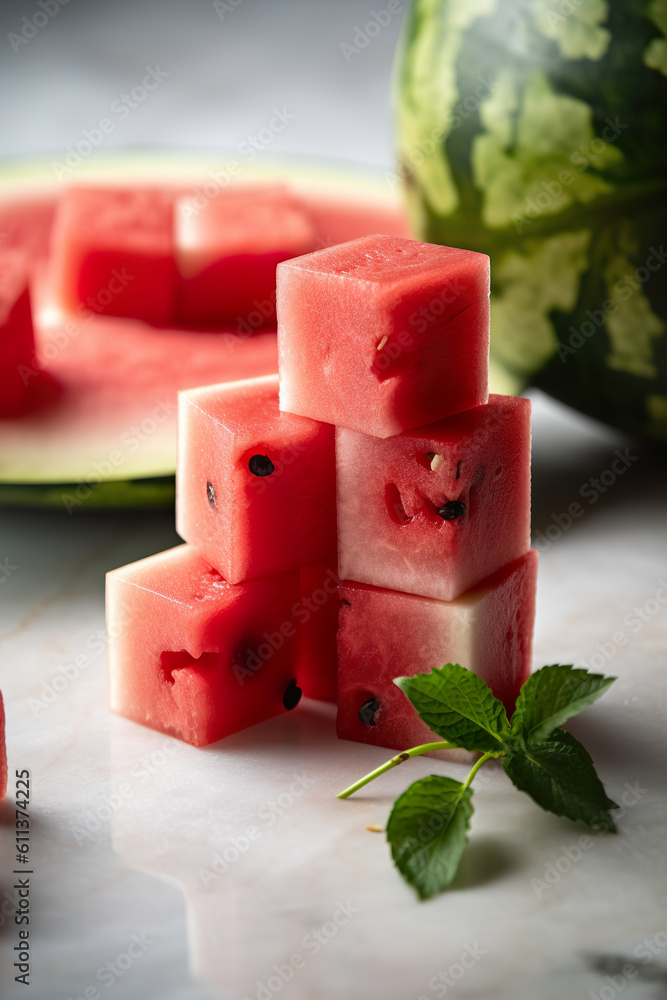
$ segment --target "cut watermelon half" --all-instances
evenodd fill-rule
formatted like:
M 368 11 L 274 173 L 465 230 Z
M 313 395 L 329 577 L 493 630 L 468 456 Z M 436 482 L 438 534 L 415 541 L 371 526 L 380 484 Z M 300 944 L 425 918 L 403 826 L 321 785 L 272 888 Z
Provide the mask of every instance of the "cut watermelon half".
M 176 460 L 176 398 L 178 390 L 277 372 L 276 334 L 271 329 L 251 337 L 238 335 L 236 325 L 214 332 L 156 328 L 135 320 L 83 313 L 71 320 L 58 312 L 42 271 L 57 199 L 63 189 L 54 179 L 48 163 L 24 166 L 0 176 L 0 233 L 7 233 L 7 246 L 29 247 L 36 266 L 34 303 L 37 358 L 62 388 L 59 394 L 43 393 L 43 405 L 22 418 L 0 420 L 0 502 L 47 504 L 74 510 L 117 505 L 134 506 L 170 503 Z M 402 206 L 381 178 L 351 169 L 333 169 L 288 162 L 246 167 L 243 180 L 272 184 L 287 184 L 305 207 L 315 227 L 319 245 L 328 245 L 378 231 L 407 236 L 407 224 Z M 180 193 L 197 187 L 220 170 L 220 162 L 177 154 L 125 155 L 80 166 L 77 184 L 128 186 L 163 184 Z M 37 375 L 28 385 L 37 386 Z

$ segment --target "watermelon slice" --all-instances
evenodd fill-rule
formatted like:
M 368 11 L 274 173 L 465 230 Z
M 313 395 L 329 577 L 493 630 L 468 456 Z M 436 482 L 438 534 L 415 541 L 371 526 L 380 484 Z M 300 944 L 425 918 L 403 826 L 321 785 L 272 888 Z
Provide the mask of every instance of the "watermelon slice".
M 1 691 L 0 693 L 0 800 L 3 800 L 6 796 L 8 780 L 8 767 L 6 747 L 6 732 L 5 734 L 6 725 L 4 703 Z
M 263 326 L 275 326 L 276 267 L 279 262 L 311 251 L 316 247 L 317 234 L 313 223 L 299 203 L 285 186 L 230 187 L 209 200 L 199 194 L 183 196 L 177 203 L 175 214 L 176 259 L 179 272 L 177 313 L 184 323 L 218 325 L 226 320 L 240 333 L 251 333 Z
M 115 713 L 200 747 L 295 707 L 301 693 L 297 685 L 298 634 L 289 617 L 300 591 L 297 571 L 232 586 L 186 544 L 107 573 L 107 623 L 109 642 L 110 707 Z
M 306 255 L 278 266 L 278 330 L 282 409 L 384 438 L 487 402 L 488 394 L 489 308 L 489 258 L 485 255 L 388 236 L 370 236 Z
M 346 429 L 336 429 L 339 568 L 341 577 L 449 602 L 502 566 L 526 552 L 530 546 L 530 400 L 493 394 L 488 403 L 433 424 L 383 440 Z
M 80 314 L 82 308 L 94 313 L 135 318 L 161 326 L 173 325 L 176 279 L 173 233 L 174 192 L 156 188 L 134 189 L 73 187 L 61 198 L 54 225 L 52 249 L 53 286 L 57 303 L 65 311 Z
M 176 390 L 277 372 L 276 331 L 264 331 L 252 337 L 239 337 L 229 324 L 214 332 L 155 328 L 138 321 L 85 312 L 74 318 L 62 315 L 40 276 L 33 298 L 37 358 L 63 390 L 52 394 L 47 405 L 22 417 L 0 422 L 0 503 L 45 504 L 72 509 L 112 506 L 169 505 L 173 500 L 176 453 Z M 380 177 L 338 165 L 335 170 L 292 160 L 248 165 L 244 169 L 244 182 L 289 185 L 315 225 L 319 245 L 327 245 L 377 231 L 407 235 L 407 224 L 401 203 Z M 100 188 L 116 185 L 130 189 L 160 185 L 175 198 L 188 190 L 207 189 L 207 179 L 224 177 L 225 164 L 218 159 L 174 151 L 96 157 L 77 170 L 77 181 Z M 48 160 L 0 170 L 0 234 L 7 234 L 6 246 L 25 246 L 34 262 L 44 261 L 51 223 L 62 185 L 55 180 Z M 154 409 L 161 404 L 160 421 L 155 421 Z
M 338 590 L 339 581 L 336 560 L 326 561 L 302 567 L 300 575 L 300 595 L 297 616 L 300 626 L 301 640 L 299 667 L 297 675 L 299 684 L 305 696 L 319 700 L 336 703 L 337 697 L 337 654 L 336 637 L 339 605 Z
M 448 662 L 456 662 L 482 677 L 511 713 L 520 688 L 529 675 L 534 614 L 537 553 L 532 550 L 453 602 L 443 602 L 350 582 L 341 584 L 338 642 L 338 702 L 337 731 L 340 738 L 402 750 L 441 738 L 428 728 L 392 679 L 427 672 Z
M 20 250 L 2 249 L 0 253 L 0 416 L 10 416 L 20 413 L 26 403 L 29 379 L 24 372 L 32 372 L 35 347 L 29 290 L 29 278 L 28 259 L 26 253 Z
M 179 401 L 179 455 L 177 473 L 177 532 L 231 583 L 290 570 L 333 554 L 336 546 L 334 430 L 332 426 L 278 411 L 278 379 L 278 375 L 193 390 L 182 394 Z

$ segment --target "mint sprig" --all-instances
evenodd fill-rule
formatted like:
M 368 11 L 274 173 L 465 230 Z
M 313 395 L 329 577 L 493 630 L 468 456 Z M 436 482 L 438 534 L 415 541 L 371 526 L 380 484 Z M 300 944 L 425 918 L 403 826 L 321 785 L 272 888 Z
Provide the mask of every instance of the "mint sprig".
M 442 740 L 403 751 L 338 795 L 344 799 L 378 776 L 410 758 L 437 749 L 461 748 L 482 753 L 463 784 L 447 777 L 433 775 L 413 783 L 395 802 L 385 831 L 396 867 L 424 900 L 451 885 L 467 842 L 467 833 L 472 812 L 472 780 L 487 759 L 498 758 L 511 781 L 544 809 L 610 833 L 616 830 L 610 810 L 620 808 L 606 794 L 588 751 L 560 725 L 597 700 L 616 679 L 557 664 L 537 670 L 523 686 L 510 721 L 502 704 L 482 679 L 457 664 L 449 663 L 426 674 L 398 678 L 394 681 L 409 699 L 421 718 Z

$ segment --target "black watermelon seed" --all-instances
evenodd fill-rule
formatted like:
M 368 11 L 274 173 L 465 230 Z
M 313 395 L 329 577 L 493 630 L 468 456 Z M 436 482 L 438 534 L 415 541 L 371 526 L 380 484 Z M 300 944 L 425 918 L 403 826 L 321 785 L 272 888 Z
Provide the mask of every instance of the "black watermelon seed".
M 376 698 L 372 697 L 364 702 L 359 710 L 358 715 L 359 721 L 366 725 L 375 726 L 375 715 L 381 705 Z
M 464 515 L 466 510 L 465 504 L 461 501 L 457 500 L 447 501 L 443 506 L 438 509 L 438 514 L 446 521 L 458 519 Z
M 266 477 L 270 475 L 274 472 L 274 466 L 271 460 L 266 455 L 256 454 L 249 459 L 248 465 L 250 473 L 258 477 Z
M 302 689 L 297 686 L 296 680 L 292 679 L 284 691 L 282 700 L 285 708 L 287 711 L 294 709 L 298 704 L 302 695 Z
M 211 482 L 207 482 L 206 489 L 208 501 L 212 508 L 216 506 L 216 498 L 214 486 Z

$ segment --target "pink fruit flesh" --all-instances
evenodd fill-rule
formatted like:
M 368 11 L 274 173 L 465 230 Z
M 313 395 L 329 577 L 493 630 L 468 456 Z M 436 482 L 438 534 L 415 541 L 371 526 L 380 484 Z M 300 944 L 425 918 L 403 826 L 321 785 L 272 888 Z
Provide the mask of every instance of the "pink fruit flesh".
M 52 237 L 52 261 L 54 290 L 59 306 L 66 311 L 74 311 L 82 305 L 96 313 L 138 319 L 161 327 L 173 322 L 176 276 L 173 240 L 173 208 L 176 191 L 154 188 L 120 189 L 70 188 L 59 204 Z
M 489 293 L 489 261 L 487 255 L 388 236 L 369 236 L 310 254 L 278 265 L 278 335 L 281 381 L 280 400 L 282 409 L 383 438 L 486 402 L 488 395 Z
M 284 696 L 294 689 L 298 655 L 297 631 L 280 632 L 298 598 L 298 573 L 294 572 L 233 586 L 226 582 L 186 544 L 113 571 L 107 575 L 107 623 L 109 639 L 110 706 L 116 713 L 200 747 L 286 711 Z
M 27 398 L 27 387 L 35 370 L 34 361 L 35 346 L 29 290 L 29 261 L 26 253 L 20 250 L 0 249 L 0 417 L 16 416 L 22 412 Z
M 285 571 L 326 557 L 336 550 L 334 433 L 332 426 L 278 411 L 278 375 L 182 392 L 179 402 L 179 435 L 177 477 L 177 531 L 231 583 Z
M 393 683 L 393 678 L 427 672 L 453 661 L 481 676 L 511 713 L 518 692 L 530 673 L 537 564 L 537 552 L 532 550 L 453 602 L 442 602 L 351 582 L 341 584 L 338 641 L 338 704 L 337 731 L 340 738 L 402 750 L 442 738 L 428 729 L 401 690 Z
M 318 238 L 313 223 L 299 203 L 284 186 L 229 188 L 201 205 L 201 196 L 185 196 L 176 204 L 176 253 L 179 272 L 178 297 L 178 314 L 183 322 L 211 324 L 227 321 L 235 325 L 238 332 L 249 333 L 263 326 L 275 324 L 275 297 L 276 267 L 279 262 L 314 250 Z
M 530 546 L 530 401 L 522 398 L 491 395 L 488 403 L 430 425 L 384 440 L 338 427 L 336 437 L 339 567 L 340 577 L 450 602 L 505 564 L 526 552 Z
M 336 638 L 339 601 L 337 584 L 339 583 L 335 559 L 302 567 L 300 577 L 300 601 L 298 615 L 300 624 L 301 642 L 298 676 L 298 681 L 306 697 L 333 703 L 337 701 L 337 655 Z

